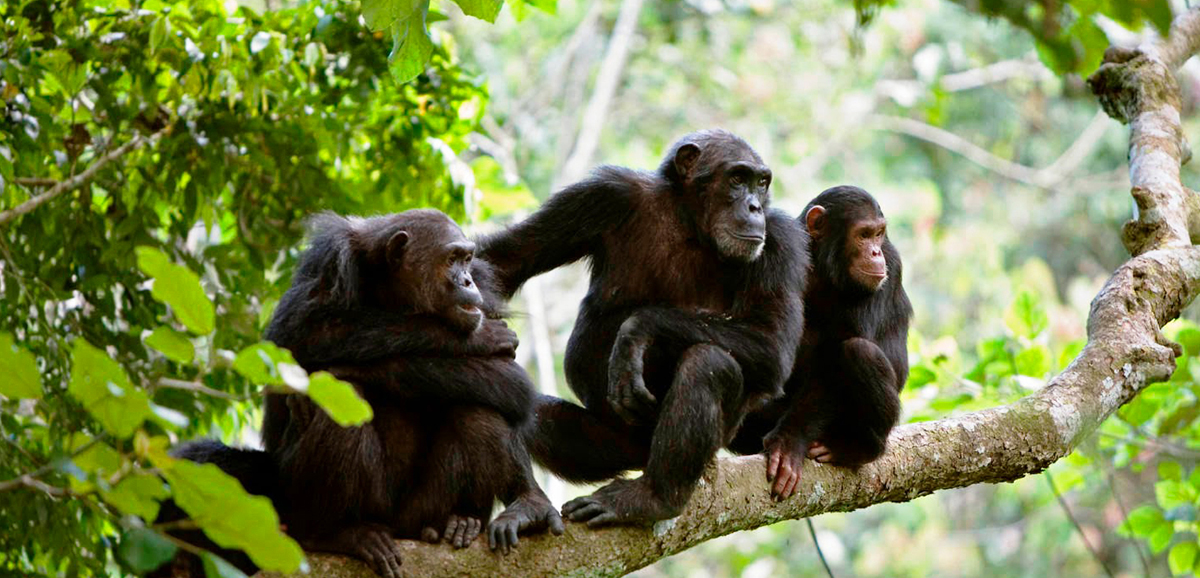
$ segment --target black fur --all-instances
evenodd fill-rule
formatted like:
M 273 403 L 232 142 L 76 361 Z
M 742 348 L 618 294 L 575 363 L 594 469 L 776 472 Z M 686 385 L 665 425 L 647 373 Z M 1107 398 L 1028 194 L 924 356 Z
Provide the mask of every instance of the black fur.
M 852 261 L 847 251 L 847 233 L 855 223 L 865 219 L 882 219 L 882 210 L 871 195 L 858 187 L 840 186 L 826 190 L 808 204 L 799 221 L 814 205 L 826 208 L 826 234 L 811 239 L 813 269 L 805 295 L 806 324 L 794 372 L 785 387 L 785 397 L 750 415 L 731 448 L 740 453 L 763 452 L 764 437 L 768 452 L 777 447 L 786 466 L 797 476 L 810 442 L 819 442 L 829 449 L 833 464 L 857 468 L 879 457 L 885 449 L 887 437 L 900 415 L 899 394 L 908 376 L 907 335 L 912 309 L 902 285 L 902 266 L 899 253 L 885 234 L 882 245 L 888 279 L 874 292 L 854 283 L 848 271 Z
M 269 457 L 277 473 L 277 485 L 269 486 L 290 534 L 307 549 L 347 554 L 367 561 L 380 575 L 390 578 L 399 575 L 399 550 L 393 539 L 445 539 L 463 548 L 486 527 L 491 547 L 506 552 L 517 543 L 517 532 L 549 528 L 560 534 L 562 521 L 534 480 L 524 439 L 533 411 L 533 388 L 526 373 L 513 359 L 517 339 L 502 321 L 502 300 L 497 297 L 488 264 L 469 255 L 473 247 L 449 218 L 437 211 L 418 210 L 364 220 L 327 214 L 313 218 L 311 241 L 267 331 L 267 338 L 290 351 L 309 372 L 323 369 L 353 383 L 374 409 L 374 420 L 360 427 L 341 428 L 305 396 L 268 393 L 264 423 L 265 452 L 251 454 L 216 444 L 184 449 L 189 458 L 217 463 L 232 474 L 239 471 L 238 459 Z M 482 322 L 472 331 L 450 317 L 466 313 L 457 306 L 476 308 Z M 510 506 L 488 525 L 496 499 Z
M 685 136 L 671 148 L 659 170 L 654 173 L 607 166 L 556 194 L 527 220 L 481 241 L 480 255 L 494 265 L 499 294 L 510 297 L 529 277 L 586 257 L 591 267 L 590 289 L 581 306 L 565 357 L 566 380 L 584 406 L 549 397 L 540 398 L 530 449 L 535 459 L 560 476 L 573 481 L 610 479 L 630 469 L 644 469 L 645 475 L 637 481 L 618 481 L 563 507 L 572 519 L 592 524 L 649 522 L 674 516 L 686 503 L 705 465 L 730 438 L 749 408 L 780 393 L 791 368 L 803 324 L 803 303 L 795 288 L 804 286 L 808 255 L 806 234 L 790 217 L 767 208 L 770 172 L 748 143 L 725 131 L 703 131 Z

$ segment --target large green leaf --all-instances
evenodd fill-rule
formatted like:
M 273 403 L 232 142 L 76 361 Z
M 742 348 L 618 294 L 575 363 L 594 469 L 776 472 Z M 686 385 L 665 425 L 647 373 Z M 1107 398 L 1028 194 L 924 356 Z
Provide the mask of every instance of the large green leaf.
M 198 464 L 185 460 L 158 457 L 152 458 L 170 484 L 174 500 L 205 533 L 219 546 L 244 550 L 257 565 L 265 569 L 287 572 L 297 571 L 303 560 L 303 554 L 299 546 L 280 530 L 278 517 L 269 499 L 248 494 L 239 481 L 224 472 L 214 464 Z
M 1168 558 L 1169 568 L 1173 576 L 1191 572 L 1196 561 L 1198 550 L 1196 542 L 1192 541 L 1187 541 L 1178 543 L 1172 547 L 1169 553 Z
M 353 385 L 337 379 L 332 375 L 326 372 L 318 372 L 311 375 L 308 387 L 308 394 L 311 399 L 326 411 L 335 422 L 344 427 L 360 425 L 371 420 L 373 416 L 372 407 L 359 396 Z
M 151 292 L 155 298 L 171 307 L 177 319 L 192 332 L 199 335 L 211 333 L 214 328 L 214 308 L 200 284 L 198 276 L 188 268 L 170 262 L 168 256 L 161 251 L 152 247 L 142 246 L 136 248 L 138 266 L 146 274 L 155 279 Z
M 134 528 L 125 533 L 122 537 L 118 550 L 118 556 L 136 572 L 141 573 L 152 571 L 173 558 L 177 550 L 176 546 L 167 539 L 156 532 L 146 528 Z
M 151 411 L 148 397 L 141 389 L 133 386 L 124 370 L 116 361 L 81 338 L 76 338 L 73 352 L 73 364 L 68 391 L 109 432 L 119 438 L 129 437 L 140 426 Z
M 490 22 L 494 22 L 495 18 L 499 13 L 503 5 L 503 0 L 454 0 L 465 14 Z
M 362 0 L 362 14 L 367 25 L 374 31 L 382 31 L 391 28 L 394 23 L 412 19 L 418 15 L 418 11 L 428 9 L 429 0 Z
M 159 511 L 159 502 L 167 497 L 169 493 L 162 479 L 155 475 L 145 474 L 127 476 L 110 490 L 102 490 L 101 494 L 104 500 L 125 514 L 138 516 L 147 521 L 154 521 Z
M 206 578 L 246 578 L 246 575 L 237 568 L 215 554 L 210 552 L 206 552 L 201 556 Z
M 0 331 L 0 373 L 3 377 L 0 381 L 0 395 L 10 398 L 19 398 L 40 399 L 42 395 L 42 388 L 40 384 L 40 378 L 34 355 L 16 345 L 11 334 Z
M 396 82 L 401 83 L 407 82 L 415 78 L 425 70 L 425 66 L 432 54 L 434 47 L 426 29 L 425 18 L 428 7 L 427 2 L 422 8 L 419 16 L 395 22 L 391 29 L 393 46 L 388 58 L 389 69 Z
M 195 348 L 187 336 L 168 327 L 163 326 L 155 329 L 145 340 L 146 345 L 164 354 L 167 358 L 180 363 L 191 363 L 195 355 Z

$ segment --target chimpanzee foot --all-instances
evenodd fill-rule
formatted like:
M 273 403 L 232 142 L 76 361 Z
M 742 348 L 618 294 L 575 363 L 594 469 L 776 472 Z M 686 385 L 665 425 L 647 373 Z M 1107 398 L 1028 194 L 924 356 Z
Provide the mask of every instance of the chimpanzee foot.
M 682 506 L 674 506 L 655 496 L 643 477 L 635 480 L 616 480 L 601 488 L 591 495 L 574 499 L 563 505 L 563 515 L 573 522 L 586 522 L 590 528 L 618 524 L 646 524 L 677 516 L 682 510 Z
M 445 531 L 443 534 L 443 539 L 454 547 L 459 549 L 468 547 L 473 540 L 479 535 L 482 528 L 482 523 L 480 519 L 466 516 L 451 515 L 448 520 Z
M 319 551 L 343 554 L 355 557 L 367 563 L 381 578 L 400 578 L 401 552 L 389 529 L 385 526 L 376 524 L 364 524 L 347 528 L 329 538 L 302 540 L 300 541 L 305 550 Z
M 810 442 L 807 452 L 807 457 L 819 463 L 828 463 L 832 462 L 834 456 L 827 446 L 818 441 Z
M 807 443 L 776 434 L 769 434 L 764 441 L 764 452 L 767 458 L 767 480 L 772 482 L 771 493 L 777 500 L 786 499 L 792 495 L 799 481 L 805 454 L 809 447 Z
M 564 525 L 558 512 L 541 491 L 530 491 L 515 500 L 494 520 L 488 526 L 488 542 L 491 550 L 506 555 L 518 546 L 520 533 L 549 530 L 552 534 L 561 535 L 564 531 Z

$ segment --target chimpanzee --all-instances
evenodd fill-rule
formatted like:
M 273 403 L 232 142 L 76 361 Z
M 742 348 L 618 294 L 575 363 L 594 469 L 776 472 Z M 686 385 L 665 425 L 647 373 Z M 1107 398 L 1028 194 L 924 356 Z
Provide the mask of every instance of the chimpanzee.
M 491 548 L 506 553 L 516 545 L 518 531 L 548 529 L 560 535 L 563 521 L 533 478 L 523 432 L 531 427 L 534 391 L 527 374 L 513 359 L 517 339 L 499 318 L 504 313 L 490 285 L 487 264 L 473 258 L 474 246 L 448 217 L 434 210 L 413 210 L 393 215 L 363 219 L 324 214 L 313 218 L 311 243 L 267 331 L 267 339 L 298 352 L 297 361 L 311 372 L 322 368 L 353 383 L 374 409 L 374 420 L 360 427 L 341 428 L 306 397 L 273 393 L 268 395 L 263 438 L 279 479 L 275 498 L 289 533 L 307 549 L 347 554 L 367 561 L 382 577 L 399 576 L 400 552 L 393 538 L 445 539 L 457 547 L 467 547 L 486 525 Z M 229 470 L 238 450 L 227 448 L 225 454 L 208 452 L 204 458 Z M 496 498 L 510 506 L 488 524 Z
M 774 481 L 772 493 L 781 499 L 790 496 L 796 487 L 805 455 L 819 462 L 855 468 L 878 458 L 884 451 L 888 434 L 899 418 L 900 407 L 899 394 L 908 376 L 906 338 L 913 309 L 902 286 L 901 256 L 886 235 L 886 220 L 876 200 L 862 188 L 839 185 L 826 190 L 809 202 L 801 218 L 809 232 L 813 269 L 804 292 L 806 323 L 794 371 L 785 386 L 785 397 L 749 415 L 731 448 L 741 453 L 767 453 L 767 478 Z
M 749 407 L 780 393 L 791 368 L 803 323 L 803 302 L 795 288 L 804 286 L 807 263 L 807 235 L 784 213 L 768 209 L 771 171 L 744 140 L 726 131 L 710 130 L 688 134 L 673 145 L 656 173 L 608 166 L 557 193 L 527 220 L 480 241 L 480 256 L 493 264 L 499 294 L 508 298 L 531 276 L 586 257 L 591 267 L 590 285 L 568 344 L 565 361 L 566 379 L 584 407 L 546 395 L 540 398 L 529 448 L 535 459 L 566 480 L 605 480 L 632 469 L 645 470 L 637 480 L 616 480 L 591 495 L 564 504 L 564 516 L 595 526 L 616 523 L 645 523 L 676 516 L 688 500 L 705 466 L 731 438 Z

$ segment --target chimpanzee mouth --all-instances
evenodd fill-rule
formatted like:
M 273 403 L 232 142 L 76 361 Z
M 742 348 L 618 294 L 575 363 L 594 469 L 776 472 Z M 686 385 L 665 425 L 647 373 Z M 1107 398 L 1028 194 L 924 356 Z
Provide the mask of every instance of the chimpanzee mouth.
M 756 243 L 761 243 L 765 242 L 765 236 L 759 235 L 747 235 L 743 234 L 731 233 L 734 238 L 744 241 Z
M 472 315 L 480 313 L 479 307 L 474 305 L 458 305 L 458 309 L 465 313 L 472 314 Z

